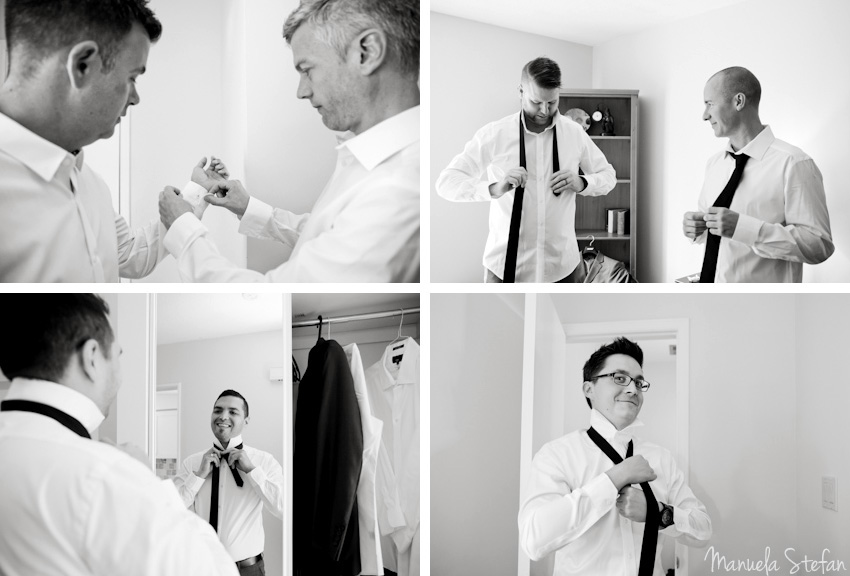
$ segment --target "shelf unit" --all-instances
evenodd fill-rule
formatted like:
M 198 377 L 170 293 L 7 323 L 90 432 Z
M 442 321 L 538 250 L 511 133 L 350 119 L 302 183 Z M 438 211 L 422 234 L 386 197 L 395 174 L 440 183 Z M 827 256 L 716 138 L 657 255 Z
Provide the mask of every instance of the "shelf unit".
M 605 255 L 624 262 L 631 275 L 637 279 L 637 203 L 638 94 L 638 90 L 603 90 L 587 89 L 560 92 L 559 109 L 562 115 L 571 108 L 579 108 L 591 115 L 598 109 L 603 113 L 609 109 L 614 122 L 614 136 L 602 136 L 602 122 L 592 122 L 587 133 L 615 169 L 617 178 L 615 187 L 607 195 L 594 197 L 577 196 L 575 228 L 580 251 L 587 246 L 593 237 L 595 246 Z M 629 228 L 625 235 L 607 232 L 607 213 L 608 209 L 628 209 Z

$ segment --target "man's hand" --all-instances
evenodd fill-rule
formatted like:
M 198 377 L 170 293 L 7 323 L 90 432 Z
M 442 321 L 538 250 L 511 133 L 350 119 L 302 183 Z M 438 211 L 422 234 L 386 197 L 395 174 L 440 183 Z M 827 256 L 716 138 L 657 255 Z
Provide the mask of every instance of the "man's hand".
M 219 159 L 215 157 L 211 157 L 209 166 L 206 166 L 207 160 L 204 156 L 193 169 L 192 173 L 191 180 L 209 191 L 213 185 L 229 178 L 229 173 L 224 163 Z
M 195 212 L 191 204 L 183 199 L 178 189 L 168 186 L 160 193 L 159 202 L 159 209 L 161 221 L 168 230 L 176 219 L 186 213 L 192 213 L 199 217 Z M 204 202 L 197 209 L 201 216 L 206 206 Z
M 707 229 L 704 217 L 704 213 L 700 212 L 685 212 L 683 220 L 683 231 L 685 236 L 690 239 L 694 240 L 703 234 Z
M 553 174 L 549 181 L 549 185 L 555 195 L 557 196 L 566 191 L 571 191 L 577 193 L 583 191 L 586 186 L 584 180 L 574 172 L 565 168 Z
M 250 197 L 241 182 L 236 180 L 230 180 L 216 183 L 204 198 L 207 203 L 217 206 L 224 207 L 232 212 L 241 218 L 244 214 L 247 208 Z
M 251 462 L 247 454 L 244 450 L 235 449 L 226 453 L 225 454 L 227 464 L 232 467 L 235 463 L 237 469 L 249 473 L 256 467 Z
M 213 447 L 204 453 L 198 470 L 194 472 L 195 476 L 204 479 L 211 473 L 213 466 L 220 467 L 221 455 L 217 449 Z
M 525 186 L 528 176 L 526 169 L 521 167 L 517 167 L 508 171 L 504 178 L 498 183 L 494 183 L 489 186 L 491 198 L 497 199 L 513 189 L 521 186 Z
M 735 231 L 739 217 L 738 213 L 726 208 L 711 207 L 705 217 L 705 223 L 709 233 L 723 237 L 731 238 Z
M 619 493 L 616 503 L 617 509 L 621 516 L 635 522 L 645 522 L 647 513 L 647 504 L 645 495 L 642 489 L 629 486 L 625 486 Z
M 655 480 L 657 476 L 654 471 L 642 455 L 635 455 L 624 460 L 607 471 L 606 473 L 619 492 L 626 486 L 633 484 Z

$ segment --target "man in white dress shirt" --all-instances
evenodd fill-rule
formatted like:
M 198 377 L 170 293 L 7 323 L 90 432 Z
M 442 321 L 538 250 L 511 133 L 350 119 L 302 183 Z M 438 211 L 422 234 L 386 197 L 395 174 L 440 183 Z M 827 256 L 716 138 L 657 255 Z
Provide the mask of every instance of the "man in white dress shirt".
M 555 552 L 555 576 L 580 575 L 584 576 L 637 575 L 647 517 L 647 500 L 641 488 L 630 485 L 648 482 L 658 506 L 659 532 L 690 546 L 704 546 L 711 535 L 711 522 L 703 505 L 689 488 L 669 451 L 635 436 L 636 429 L 643 424 L 637 418 L 650 384 L 642 377 L 643 354 L 638 345 L 623 337 L 595 351 L 583 368 L 583 392 L 591 409 L 590 430 L 578 430 L 548 443 L 535 455 L 521 503 L 518 519 L 521 548 L 534 561 Z M 602 437 L 624 459 L 616 465 L 591 438 L 595 434 Z M 650 552 L 655 560 L 649 564 L 655 576 L 663 576 L 659 546 Z
M 682 232 L 694 242 L 706 243 L 709 234 L 720 238 L 711 266 L 703 265 L 702 282 L 801 282 L 803 264 L 818 264 L 830 257 L 834 250 L 822 176 L 813 159 L 800 149 L 775 138 L 770 127 L 762 124 L 759 115 L 761 87 L 756 77 L 746 68 L 732 67 L 717 72 L 708 81 L 704 89 L 705 109 L 702 119 L 710 123 L 716 137 L 729 139 L 726 148 L 709 159 L 697 212 L 685 212 Z M 714 206 L 741 160 L 743 164 L 741 178 L 728 207 Z M 712 248 L 709 240 L 706 249 L 706 256 Z
M 250 420 L 248 403 L 240 393 L 234 390 L 225 390 L 219 395 L 212 410 L 210 424 L 215 440 L 211 449 L 194 454 L 186 459 L 174 481 L 185 505 L 216 528 L 219 537 L 239 569 L 240 576 L 261 576 L 265 574 L 263 557 L 264 535 L 262 512 L 264 507 L 277 518 L 283 518 L 283 483 L 282 468 L 271 454 L 243 444 L 241 433 Z
M 108 318 L 108 307 L 99 297 L 88 294 L 4 295 L 4 337 L 0 345 L 0 368 L 13 382 L 0 408 L 0 458 L 14 470 L 4 475 L 0 497 L 0 572 L 5 576 L 64 576 L 237 575 L 236 568 L 209 525 L 186 510 L 171 482 L 163 482 L 141 463 L 112 445 L 91 440 L 91 435 L 102 422 L 121 385 L 120 346 L 115 339 Z
M 237 180 L 221 184 L 205 197 L 209 203 L 229 209 L 241 220 L 239 231 L 253 237 L 279 241 L 293 249 L 288 260 L 267 274 L 238 268 L 219 254 L 207 231 L 172 188 L 160 195 L 160 213 L 166 229 L 165 246 L 177 258 L 182 279 L 209 282 L 418 282 L 420 257 L 419 128 L 419 0 L 321 0 L 303 3 L 285 20 L 284 37 L 292 47 L 295 68 L 301 75 L 296 97 L 309 100 L 330 130 L 350 133 L 340 139 L 336 169 L 309 214 L 296 214 L 280 208 L 274 208 L 249 195 Z
M 57 0 L 53 2 L 26 0 L 6 1 L 6 24 L 10 63 L 9 75 L 0 88 L 0 282 L 115 282 L 122 278 L 142 278 L 151 272 L 164 253 L 160 244 L 161 226 L 157 220 L 131 231 L 125 219 L 115 212 L 107 184 L 84 161 L 83 147 L 112 134 L 129 107 L 140 102 L 136 81 L 144 73 L 150 45 L 160 37 L 162 26 L 144 0 Z M 209 188 L 213 177 L 221 179 L 212 168 L 204 172 L 202 162 L 193 173 L 193 179 Z M 200 218 L 205 203 L 194 209 Z
M 579 254 L 575 230 L 576 194 L 594 196 L 608 194 L 616 184 L 615 171 L 598 148 L 577 123 L 558 112 L 561 72 L 557 63 L 542 56 L 526 64 L 522 71 L 519 92 L 522 112 L 491 123 L 480 129 L 440 175 L 435 187 L 441 197 L 458 202 L 485 201 L 490 203 L 489 233 L 483 258 L 486 282 L 502 282 L 505 278 L 506 258 L 515 191 L 521 185 L 524 189 L 515 270 L 516 282 L 582 282 L 586 273 Z M 527 160 L 525 169 L 520 164 L 520 132 L 523 136 Z M 560 170 L 553 171 L 556 148 Z

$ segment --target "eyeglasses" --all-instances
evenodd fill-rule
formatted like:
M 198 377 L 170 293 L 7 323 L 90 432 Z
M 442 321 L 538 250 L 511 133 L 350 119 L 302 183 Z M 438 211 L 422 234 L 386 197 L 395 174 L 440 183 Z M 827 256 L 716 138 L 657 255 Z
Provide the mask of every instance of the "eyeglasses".
M 626 388 L 630 383 L 634 382 L 636 388 L 641 391 L 645 392 L 649 389 L 650 383 L 642 378 L 636 379 L 624 373 L 615 372 L 613 373 L 603 374 L 592 377 L 590 380 L 596 380 L 596 379 L 610 376 L 615 383 Z

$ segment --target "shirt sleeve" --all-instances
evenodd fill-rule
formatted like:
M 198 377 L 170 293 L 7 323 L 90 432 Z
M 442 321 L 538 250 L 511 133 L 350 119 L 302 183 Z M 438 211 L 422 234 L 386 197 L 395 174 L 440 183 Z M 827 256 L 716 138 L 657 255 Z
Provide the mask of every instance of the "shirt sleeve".
M 765 258 L 778 259 L 809 264 L 819 264 L 831 256 L 834 250 L 822 176 L 812 159 L 803 159 L 790 167 L 785 190 L 785 222 L 781 223 L 766 222 L 745 214 L 739 214 L 739 218 L 732 240 L 746 244 L 758 255 Z
M 385 182 L 378 181 L 357 195 L 335 220 L 332 228 L 306 241 L 301 241 L 290 259 L 272 271 L 263 273 L 239 268 L 222 256 L 208 236 L 208 230 L 192 214 L 184 214 L 175 221 L 165 238 L 165 245 L 177 260 L 181 278 L 185 281 L 208 282 L 338 282 L 341 278 L 351 282 L 415 282 L 419 280 L 419 257 L 420 208 L 418 186 L 402 186 L 388 178 Z
M 283 477 L 281 465 L 274 458 L 269 455 L 263 455 L 260 465 L 256 465 L 253 471 L 247 475 L 252 486 L 263 502 L 265 508 L 277 518 L 282 519 L 283 513 Z
M 247 236 L 262 239 L 268 239 L 278 241 L 290 247 L 294 247 L 310 215 L 309 213 L 298 215 L 288 211 L 270 206 L 254 197 L 251 197 L 245 212 L 242 217 L 239 228 L 239 232 Z
M 697 498 L 685 482 L 684 475 L 673 460 L 670 456 L 666 464 L 669 481 L 668 497 L 671 502 L 664 502 L 674 508 L 674 524 L 660 531 L 666 535 L 676 539 L 685 545 L 699 547 L 706 545 L 712 534 L 712 524 L 704 505 Z
M 586 133 L 581 133 L 583 145 L 581 158 L 579 164 L 583 172 L 583 176 L 587 182 L 587 186 L 579 194 L 585 196 L 596 196 L 608 194 L 616 186 L 616 174 L 614 169 L 601 151 Z
M 561 463 L 545 446 L 533 459 L 526 492 L 523 496 L 518 519 L 521 547 L 530 558 L 536 561 L 576 540 L 614 507 L 619 492 L 606 474 L 602 473 L 580 487 L 570 487 Z
M 458 154 L 440 174 L 436 183 L 436 190 L 441 197 L 447 200 L 459 202 L 491 201 L 489 189 L 490 184 L 497 182 L 494 174 L 488 174 L 487 168 L 491 161 L 491 148 L 490 143 L 494 136 L 492 126 L 486 126 L 477 132 L 474 136 L 466 145 L 462 153 Z
M 134 230 L 130 229 L 125 219 L 115 212 L 115 224 L 117 240 L 119 275 L 124 278 L 136 279 L 144 277 L 151 273 L 165 254 L 161 239 L 165 234 L 164 227 L 158 219 L 154 219 L 145 226 Z
M 205 479 L 199 477 L 194 474 L 194 468 L 191 462 L 192 458 L 188 458 L 183 461 L 180 470 L 173 479 L 173 483 L 176 488 L 178 493 L 182 500 L 185 507 L 194 509 L 194 501 L 197 495 L 204 483 Z
M 129 576 L 141 576 L 152 574 L 167 576 L 237 576 L 239 571 L 210 525 L 185 508 L 171 482 L 161 481 L 140 463 L 132 461 L 128 458 L 120 463 L 102 464 L 93 468 L 80 494 L 88 510 L 84 525 L 80 526 L 81 549 L 85 551 L 85 563 L 95 574 L 123 574 Z

